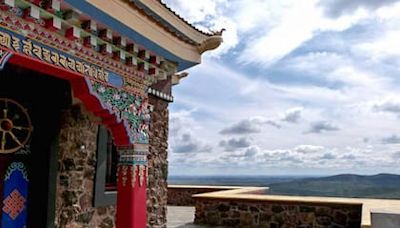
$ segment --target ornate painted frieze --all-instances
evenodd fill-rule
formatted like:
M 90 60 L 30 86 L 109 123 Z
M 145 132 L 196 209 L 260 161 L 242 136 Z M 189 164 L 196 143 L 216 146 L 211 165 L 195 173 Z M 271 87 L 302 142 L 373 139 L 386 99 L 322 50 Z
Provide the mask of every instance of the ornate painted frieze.
M 146 177 L 147 179 L 146 175 L 147 171 L 145 170 L 147 170 L 147 166 L 141 165 L 139 165 L 139 186 L 142 187 L 145 179 Z
M 131 187 L 134 188 L 136 183 L 136 176 L 138 175 L 137 172 L 138 171 L 137 166 L 133 165 L 134 166 L 130 166 L 131 183 Z
M 107 28 L 99 28 L 98 23 L 95 21 L 85 19 L 71 8 L 65 6 L 60 7 L 60 0 L 52 0 L 40 1 L 41 3 L 23 0 L 9 0 L 7 1 L 0 1 L 0 25 L 33 40 L 65 52 L 76 58 L 86 61 L 90 64 L 100 66 L 106 70 L 114 72 L 126 78 L 134 76 L 145 80 L 147 84 L 154 82 L 157 78 L 165 76 L 166 72 L 160 68 L 163 58 L 154 54 L 125 37 L 120 36 L 117 32 Z
M 118 167 L 119 181 L 122 181 L 122 186 L 126 186 L 130 185 L 133 189 L 137 185 L 140 187 L 142 187 L 146 181 L 147 184 L 148 169 L 147 166 L 148 158 L 147 160 L 148 150 L 148 145 L 144 144 L 136 144 L 132 146 L 122 147 L 118 147 L 119 157 L 119 163 Z
M 115 114 L 118 120 L 123 122 L 131 143 L 148 143 L 148 126 L 150 118 L 147 100 L 147 94 L 144 88 L 144 83 L 139 80 L 133 81 L 128 90 L 123 89 L 124 80 L 119 76 L 112 72 L 108 72 L 101 68 L 76 59 L 69 55 L 61 52 L 55 49 L 45 48 L 38 43 L 14 34 L 5 32 L 0 29 L 0 47 L 12 49 L 14 51 L 46 62 L 81 74 L 85 76 L 88 85 L 92 92 L 100 101 L 104 108 L 108 109 L 111 113 Z M 1 49 L 5 59 L 9 52 Z
M 147 166 L 148 158 L 147 160 L 148 150 L 148 145 L 144 144 L 134 144 L 134 146 L 120 147 L 118 147 L 119 159 L 119 165 L 142 165 Z
M 135 186 L 143 187 L 144 183 L 148 183 L 148 167 L 145 165 L 133 165 L 129 166 L 125 165 L 121 165 L 120 167 L 119 165 L 117 172 L 119 176 L 119 181 L 123 182 L 122 183 L 122 186 L 125 187 L 130 186 L 131 188 L 135 188 Z
M 95 81 L 87 80 L 87 83 L 90 89 L 92 94 L 98 98 L 104 108 L 108 110 L 112 113 L 117 117 L 119 122 L 123 122 L 130 140 L 131 144 L 140 143 L 147 144 L 149 141 L 149 134 L 150 112 L 147 98 L 132 94 L 103 84 Z
M 174 98 L 173 96 L 159 91 L 155 89 L 151 88 L 148 89 L 148 94 L 151 94 L 159 98 L 169 102 L 173 102 Z
M 5 29 L 0 29 L 0 46 L 8 49 L 12 51 L 2 50 L 5 56 L 13 51 L 45 62 L 49 64 L 61 67 L 67 70 L 82 74 L 85 77 L 101 81 L 105 83 L 110 83 L 109 76 L 111 74 L 115 75 L 115 73 L 105 70 L 101 67 L 81 60 L 73 57 L 69 54 L 60 51 L 46 46 L 38 42 L 28 38 L 22 36 L 12 32 Z M 122 81 L 122 77 L 120 80 Z
M 123 123 L 131 143 L 148 143 L 148 126 L 150 117 L 147 102 L 146 85 L 142 75 L 132 77 L 132 73 L 129 79 L 125 79 L 116 73 L 107 70 L 101 67 L 105 64 L 101 62 L 94 62 L 95 64 L 75 57 L 70 54 L 71 50 L 67 53 L 63 52 L 58 49 L 47 46 L 40 42 L 0 27 L 0 46 L 6 49 L 1 49 L 0 55 L 2 62 L 5 62 L 13 52 L 19 53 L 71 71 L 81 74 L 86 78 L 93 95 L 97 97 L 103 106 L 116 116 L 118 120 Z M 53 33 L 46 33 L 43 37 L 51 38 L 47 42 L 48 45 L 55 44 L 50 41 L 58 39 Z M 0 15 L 0 23 L 5 23 L 4 15 Z M 16 19 L 12 24 L 18 24 L 23 19 Z M 27 28 L 38 32 L 39 30 L 28 25 Z M 70 48 L 79 47 L 75 43 Z M 69 46 L 69 41 L 63 45 Z M 133 73 L 128 70 L 123 72 Z

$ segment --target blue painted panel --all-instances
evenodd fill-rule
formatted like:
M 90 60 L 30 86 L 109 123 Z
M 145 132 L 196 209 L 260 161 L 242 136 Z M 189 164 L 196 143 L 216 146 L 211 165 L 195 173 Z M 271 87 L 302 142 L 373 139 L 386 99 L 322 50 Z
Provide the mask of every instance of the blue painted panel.
M 77 9 L 93 18 L 95 20 L 117 31 L 122 35 L 127 37 L 140 44 L 144 46 L 151 51 L 169 60 L 179 62 L 178 71 L 184 70 L 198 64 L 198 63 L 188 61 L 181 58 L 177 56 L 145 37 L 140 34 L 107 14 L 89 3 L 85 1 L 81 0 L 63 0 L 72 6 Z
M 118 75 L 112 72 L 110 72 L 108 78 L 109 85 L 110 84 L 115 87 L 119 88 L 123 87 L 124 83 L 124 82 L 121 76 Z
M 8 168 L 4 182 L 3 203 L 3 207 L 1 211 L 2 215 L 1 223 L 1 227 L 12 228 L 25 228 L 27 221 L 28 185 L 28 180 L 26 170 L 24 164 L 21 162 L 12 162 Z

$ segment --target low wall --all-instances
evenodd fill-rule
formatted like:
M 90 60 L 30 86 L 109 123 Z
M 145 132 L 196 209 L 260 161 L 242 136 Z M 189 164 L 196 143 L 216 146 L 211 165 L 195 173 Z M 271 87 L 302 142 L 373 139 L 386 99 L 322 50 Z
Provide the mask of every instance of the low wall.
M 240 190 L 214 192 L 205 194 L 195 195 L 196 205 L 195 224 L 244 228 L 249 227 L 336 227 L 355 227 L 359 228 L 361 224 L 362 203 L 331 201 L 320 198 L 310 199 L 300 197 L 274 196 L 249 194 L 249 190 L 253 192 L 260 188 L 245 188 Z
M 195 224 L 201 224 L 232 227 L 277 227 L 344 227 L 350 227 L 359 228 L 361 223 L 361 205 L 328 205 L 298 204 L 294 204 L 290 202 L 281 202 L 277 203 L 265 202 L 234 201 L 208 200 L 200 200 L 196 205 Z
M 224 186 L 198 186 L 176 185 L 168 185 L 168 205 L 175 206 L 195 206 L 195 202 L 192 197 L 192 195 L 203 193 L 206 193 L 219 191 L 226 190 L 239 189 L 242 187 Z
M 196 206 L 195 223 L 205 225 L 210 225 L 228 227 L 252 228 L 259 227 L 294 227 L 298 228 L 315 227 L 352 227 L 371 228 L 371 210 L 394 208 L 400 208 L 400 200 L 371 199 L 359 198 L 345 198 L 323 197 L 267 195 L 268 188 L 256 187 L 204 186 L 196 186 L 168 185 L 168 204 L 179 206 Z

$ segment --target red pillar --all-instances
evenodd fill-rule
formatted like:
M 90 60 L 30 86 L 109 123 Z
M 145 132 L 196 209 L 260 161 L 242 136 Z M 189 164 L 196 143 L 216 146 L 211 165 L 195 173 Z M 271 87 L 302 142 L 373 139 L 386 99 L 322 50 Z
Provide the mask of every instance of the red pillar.
M 120 156 L 118 168 L 117 201 L 116 224 L 116 228 L 145 228 L 147 223 L 146 188 L 147 190 L 147 163 L 148 145 L 144 144 L 134 144 L 133 146 L 121 147 L 117 148 Z

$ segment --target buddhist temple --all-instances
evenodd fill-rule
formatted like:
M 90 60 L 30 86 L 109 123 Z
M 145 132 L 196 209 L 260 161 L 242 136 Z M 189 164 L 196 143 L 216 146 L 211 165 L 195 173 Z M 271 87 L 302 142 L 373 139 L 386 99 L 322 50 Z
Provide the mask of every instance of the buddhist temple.
M 222 41 L 221 33 L 206 33 L 195 28 L 159 0 L 0 0 L 0 210 L 0 228 L 85 227 L 112 227 L 123 228 L 166 227 L 167 184 L 168 104 L 174 100 L 171 89 L 186 74 L 181 72 L 200 63 L 203 52 L 217 48 Z

